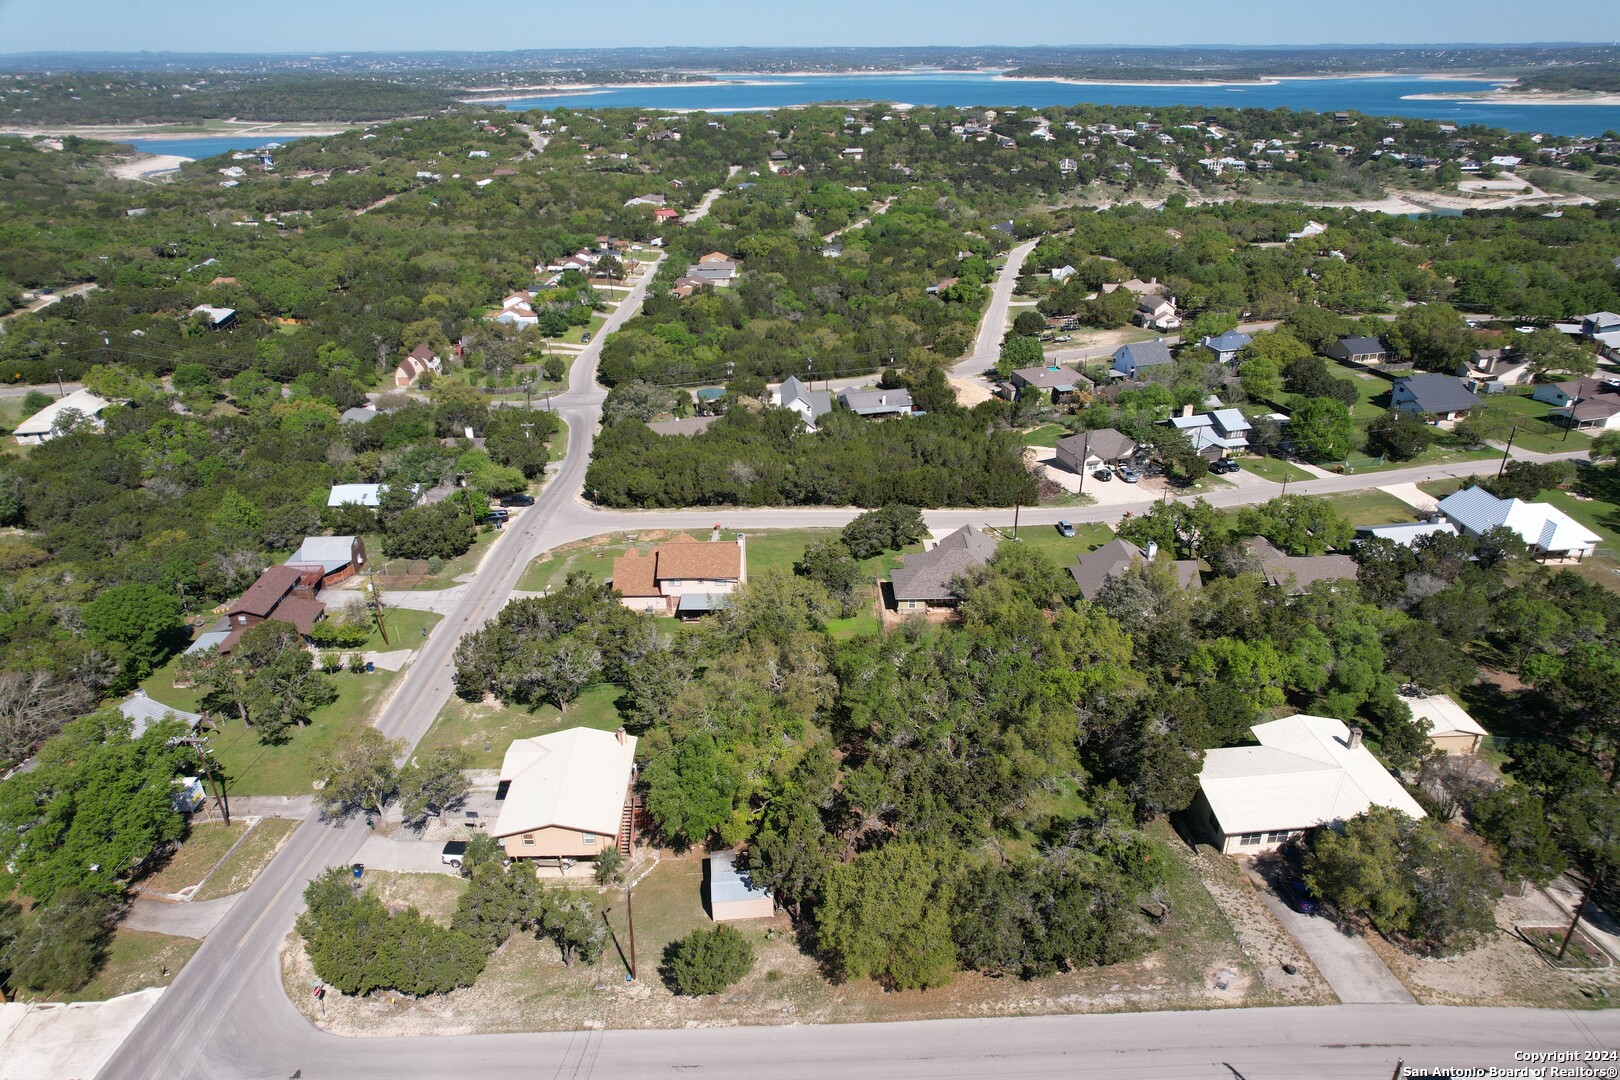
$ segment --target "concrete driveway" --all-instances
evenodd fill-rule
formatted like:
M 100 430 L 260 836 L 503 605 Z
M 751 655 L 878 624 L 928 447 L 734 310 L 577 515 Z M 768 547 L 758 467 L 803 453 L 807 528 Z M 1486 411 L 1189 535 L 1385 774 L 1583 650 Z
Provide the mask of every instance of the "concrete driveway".
M 364 865 L 369 870 L 382 870 L 398 872 L 459 874 L 459 870 L 454 869 L 440 862 L 444 841 L 430 841 L 414 839 L 394 839 L 388 836 L 373 835 L 366 838 L 353 860 Z
M 1283 902 L 1269 885 L 1264 886 L 1251 866 L 1247 871 L 1269 909 L 1301 946 L 1341 1001 L 1347 1004 L 1410 1004 L 1415 1000 L 1359 934 L 1345 934 L 1326 916 L 1300 914 Z

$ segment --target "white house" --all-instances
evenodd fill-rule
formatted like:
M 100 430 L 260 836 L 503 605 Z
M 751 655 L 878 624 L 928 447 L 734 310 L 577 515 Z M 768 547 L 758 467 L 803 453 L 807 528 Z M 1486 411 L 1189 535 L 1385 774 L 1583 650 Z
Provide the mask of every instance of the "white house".
M 808 431 L 815 432 L 820 418 L 833 410 L 832 394 L 828 390 L 816 391 L 812 390 L 794 376 L 789 376 L 780 386 L 774 395 L 776 404 L 797 414 Z
M 12 433 L 19 445 L 36 445 L 54 438 L 65 420 L 77 418 L 99 429 L 103 424 L 98 414 L 111 403 L 87 390 L 82 389 L 63 397 L 19 423 Z
M 497 790 L 500 811 L 490 835 L 502 842 L 506 857 L 589 858 L 616 847 L 628 856 L 630 819 L 628 797 L 634 774 L 636 739 L 621 728 L 615 732 L 577 727 L 511 743 L 504 758 Z
M 1223 853 L 1241 855 L 1261 853 L 1319 827 L 1350 819 L 1376 805 L 1391 808 L 1414 818 L 1424 818 L 1425 811 L 1362 743 L 1360 728 L 1349 728 L 1339 719 L 1301 714 L 1250 728 L 1259 745 L 1207 750 L 1197 794 L 1189 814 L 1213 836 Z
M 380 505 L 380 498 L 384 485 L 378 484 L 351 483 L 332 485 L 326 506 L 335 507 L 351 504 L 375 508 Z
M 1601 538 L 1555 506 L 1516 499 L 1499 499 L 1483 488 L 1469 487 L 1458 491 L 1439 501 L 1438 509 L 1462 534 L 1477 537 L 1496 527 L 1505 527 L 1523 539 L 1534 555 L 1555 558 L 1580 558 L 1593 553 Z

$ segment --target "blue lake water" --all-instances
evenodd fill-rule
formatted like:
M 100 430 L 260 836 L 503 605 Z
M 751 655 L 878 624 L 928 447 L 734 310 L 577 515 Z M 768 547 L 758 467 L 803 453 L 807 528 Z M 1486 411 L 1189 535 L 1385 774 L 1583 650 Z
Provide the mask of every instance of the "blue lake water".
M 182 156 L 194 159 L 198 159 L 241 150 L 254 150 L 268 141 L 261 136 L 231 136 L 188 138 L 141 138 L 114 140 L 132 144 L 140 150 L 153 154 Z
M 992 74 L 919 72 L 896 75 L 784 76 L 719 76 L 719 85 L 654 85 L 535 96 L 505 103 L 510 110 L 621 107 L 729 112 L 836 101 L 878 101 L 937 106 L 1053 106 L 1083 104 L 1249 108 L 1287 108 L 1325 112 L 1352 109 L 1368 114 L 1426 118 L 1464 124 L 1479 123 L 1511 130 L 1582 136 L 1620 129 L 1620 106 L 1576 105 L 1500 105 L 1469 101 L 1406 100 L 1407 95 L 1490 90 L 1495 84 L 1487 82 L 1388 77 L 1283 80 L 1269 84 L 1149 86 L 1106 84 L 1081 85 L 1044 80 L 1002 79 Z

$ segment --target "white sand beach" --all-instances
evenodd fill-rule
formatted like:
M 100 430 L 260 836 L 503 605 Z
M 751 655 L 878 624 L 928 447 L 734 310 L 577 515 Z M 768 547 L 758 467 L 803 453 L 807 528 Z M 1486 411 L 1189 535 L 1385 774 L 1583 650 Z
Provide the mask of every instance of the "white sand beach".
M 112 175 L 120 179 L 145 179 L 161 173 L 174 172 L 183 164 L 196 159 L 175 155 L 153 155 L 141 154 L 130 160 L 115 164 L 108 170 Z

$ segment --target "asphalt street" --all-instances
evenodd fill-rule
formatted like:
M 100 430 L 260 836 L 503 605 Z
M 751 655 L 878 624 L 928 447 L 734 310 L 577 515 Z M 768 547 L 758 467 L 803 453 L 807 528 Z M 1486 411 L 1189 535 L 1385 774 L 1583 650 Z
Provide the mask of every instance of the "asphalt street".
M 941 1021 L 915 1024 L 558 1033 L 441 1038 L 344 1039 L 319 1031 L 290 1003 L 281 984 L 278 951 L 302 905 L 303 886 L 326 867 L 349 864 L 369 834 L 363 823 L 331 823 L 311 815 L 248 891 L 241 895 L 99 1076 L 113 1078 L 327 1077 L 636 1077 L 656 1075 L 787 1077 L 1204 1077 L 1245 1080 L 1388 1076 L 1397 1059 L 1438 1066 L 1514 1064 L 1514 1051 L 1620 1048 L 1620 1017 L 1616 1014 L 1350 1006 L 1332 1008 Z M 376 722 L 382 733 L 413 745 L 424 735 L 451 693 L 452 656 L 461 636 L 497 614 L 532 558 L 558 544 L 610 531 L 644 528 L 774 528 L 842 525 L 856 509 L 602 511 L 579 498 L 605 392 L 594 381 L 602 341 L 639 310 L 656 262 L 572 366 L 569 389 L 552 402 L 568 426 L 568 454 L 531 509 L 501 533 L 453 609 L 425 642 Z M 1011 252 L 966 371 L 993 363 L 1018 269 L 1032 243 Z M 970 522 L 1011 526 L 1013 510 L 930 511 L 929 525 L 941 531 Z M 1024 510 L 1019 519 L 1028 525 L 1119 516 L 1119 507 Z M 1323 494 L 1369 486 L 1366 477 L 1349 476 L 1295 483 L 1290 490 Z M 1232 489 L 1208 496 L 1216 506 L 1263 500 L 1270 492 Z M 1408 482 L 1451 473 L 1421 469 L 1379 473 L 1378 482 Z

